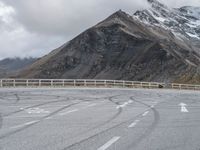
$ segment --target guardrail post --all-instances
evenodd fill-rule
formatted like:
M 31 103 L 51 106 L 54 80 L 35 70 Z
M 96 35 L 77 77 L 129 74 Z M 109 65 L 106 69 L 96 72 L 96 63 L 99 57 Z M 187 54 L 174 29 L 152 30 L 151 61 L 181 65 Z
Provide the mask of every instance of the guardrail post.
M 84 86 L 87 86 L 86 81 L 85 79 L 84 82 Z
M 76 85 L 76 80 L 72 81 L 74 82 L 74 88 Z
M 123 81 L 123 89 L 125 86 L 125 81 Z
M 63 84 L 63 88 L 65 86 L 65 82 L 63 78 L 62 82 Z
M 41 80 L 39 80 L 39 88 L 41 85 Z
M 116 85 L 116 81 L 114 79 L 114 88 Z
M 51 81 L 51 87 L 53 87 L 53 79 L 51 79 L 50 83 Z
M 16 86 L 15 82 L 15 78 L 13 81 L 13 87 L 15 87 Z
M 3 87 L 2 80 L 0 80 L 0 87 Z
M 26 87 L 30 86 L 29 85 L 29 80 L 26 80 Z
M 171 86 L 172 90 L 174 88 L 173 84 L 172 82 Z
M 95 82 L 95 88 L 97 85 L 97 83 L 95 79 L 94 84 Z

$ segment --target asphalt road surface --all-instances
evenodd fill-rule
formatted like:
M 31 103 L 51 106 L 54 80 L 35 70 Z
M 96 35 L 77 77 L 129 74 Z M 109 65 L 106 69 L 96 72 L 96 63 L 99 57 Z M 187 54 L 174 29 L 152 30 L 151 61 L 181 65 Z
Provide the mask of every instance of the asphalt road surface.
M 200 92 L 196 91 L 162 90 L 136 89 L 127 90 L 129 89 L 0 89 L 0 150 L 200 150 Z

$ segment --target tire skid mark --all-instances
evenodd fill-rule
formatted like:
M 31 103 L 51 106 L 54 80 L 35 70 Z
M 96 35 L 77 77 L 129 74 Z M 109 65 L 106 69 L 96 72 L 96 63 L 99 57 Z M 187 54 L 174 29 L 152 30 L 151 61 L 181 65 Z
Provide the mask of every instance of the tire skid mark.
M 95 129 L 105 125 L 117 118 L 122 112 L 122 108 L 121 108 L 119 109 L 118 109 L 117 113 L 116 113 L 110 118 L 103 122 L 104 123 L 99 124 L 96 126 L 90 129 L 85 131 L 82 133 L 79 134 L 83 134 L 87 132 Z M 115 104 L 117 103 L 113 101 L 114 98 L 119 96 L 121 95 L 114 95 L 116 96 L 106 97 L 109 101 L 115 105 L 116 105 L 119 103 Z
M 1 113 L 0 114 L 0 130 L 2 128 L 3 124 L 3 117 Z
M 71 107 L 72 106 L 82 103 L 82 102 L 91 101 L 91 100 L 76 99 L 81 101 L 74 103 L 73 103 L 63 107 L 51 113 L 44 117 L 43 117 L 36 122 L 29 125 L 27 125 L 24 127 L 11 132 L 5 134 L 1 136 L 0 135 L 0 139 L 3 139 L 8 137 L 9 136 L 24 130 L 41 122 L 42 121 L 43 121 L 62 111 L 66 109 Z M 36 105 L 25 108 L 26 109 L 32 108 L 45 105 L 48 104 L 60 102 L 64 101 L 68 102 L 67 101 L 71 99 L 67 98 L 67 100 L 63 100 L 55 101 L 48 102 Z M 18 110 L 20 111 L 16 111 L 16 113 L 23 111 L 24 110 Z M 11 113 L 10 115 L 12 115 Z
M 101 135 L 102 134 L 108 132 L 108 131 L 116 128 L 121 126 L 122 125 L 128 123 L 130 120 L 134 120 L 140 117 L 141 117 L 141 115 L 145 112 L 143 112 L 137 115 L 132 118 L 126 120 L 122 122 L 111 127 L 104 130 L 89 137 L 85 139 L 81 140 L 66 147 L 61 150 L 66 150 L 70 149 L 74 147 L 91 139 Z M 147 105 L 147 104 L 141 102 L 134 99 L 132 98 L 134 97 L 129 97 L 129 99 L 141 104 L 144 105 L 150 109 L 153 110 L 154 114 L 155 112 L 155 120 L 153 124 L 149 127 L 149 130 L 152 131 L 156 126 L 159 122 L 160 119 L 159 114 L 155 109 L 156 108 L 151 108 L 151 105 Z M 109 101 L 111 101 L 117 105 L 119 105 L 119 102 L 116 102 L 112 99 L 117 96 L 121 96 L 122 95 L 116 95 L 116 96 L 108 97 Z M 140 139 L 138 141 L 144 138 L 145 137 L 140 137 Z M 152 132 L 147 133 L 149 134 Z
M 125 121 L 120 123 L 113 126 L 102 131 L 87 138 L 79 141 L 68 146 L 62 149 L 63 150 L 67 150 L 73 148 L 75 146 L 85 142 L 93 138 L 109 131 L 110 130 L 114 129 L 124 124 L 129 122 L 131 120 L 129 119 L 128 119 Z M 114 119 L 117 118 L 122 111 L 122 108 L 120 108 L 119 110 L 118 108 L 118 113 L 116 114 L 111 118 L 112 120 L 107 121 L 93 128 L 82 133 L 80 133 L 77 135 L 83 134 L 89 131 L 93 130 L 106 124 L 110 122 Z M 117 105 L 121 104 L 119 102 L 115 102 L 113 99 L 118 96 L 122 96 L 120 95 L 114 95 L 116 96 L 106 97 L 109 101 L 110 101 L 116 105 Z M 139 117 L 144 113 L 141 113 L 139 114 L 133 118 L 130 118 L 133 119 L 134 119 Z M 130 97 L 129 99 L 131 100 Z
M 39 123 L 42 121 L 43 121 L 48 118 L 66 109 L 70 107 L 81 103 L 82 101 L 79 102 L 70 104 L 59 109 L 53 112 L 46 116 L 41 118 L 42 119 L 38 119 L 39 121 L 23 127 L 23 128 L 18 129 L 4 134 L 0 136 L 0 139 L 2 139 L 6 138 L 10 136 L 26 129 Z
M 135 99 L 133 98 L 135 97 L 130 97 L 130 99 L 147 107 L 151 110 L 153 111 L 154 117 L 153 123 L 147 128 L 145 132 L 141 135 L 134 141 L 132 143 L 129 147 L 128 145 L 128 149 L 132 149 L 137 147 L 137 146 L 143 139 L 147 137 L 151 134 L 158 124 L 160 120 L 160 116 L 158 111 L 154 108 L 151 107 L 151 105 L 149 105 L 140 101 L 139 101 Z
M 5 101 L 6 102 L 10 102 L 11 104 L 15 104 L 19 102 L 20 100 L 20 98 L 18 94 L 16 93 L 12 93 L 14 92 L 10 93 L 9 94 L 9 95 L 6 93 L 4 93 L 8 95 L 4 95 L 2 96 L 1 94 L 0 99 L 0 100 L 4 102 L 5 105 Z M 14 96 L 14 99 L 9 99 L 7 98 L 8 96 Z M 7 104 L 9 103 L 6 103 Z
M 70 100 L 68 97 L 66 100 L 62 100 L 50 101 L 43 103 L 30 106 L 24 108 L 13 112 L 11 112 L 7 114 L 3 115 L 3 117 L 7 117 L 13 115 L 17 113 L 19 113 L 25 110 L 26 109 L 30 109 L 36 107 L 42 106 L 50 104 L 62 102 L 66 102 Z
M 49 101 L 44 103 L 43 103 L 30 106 L 23 108 L 23 109 L 8 113 L 9 114 L 2 115 L 3 117 L 7 117 L 13 115 L 17 113 L 19 113 L 25 110 L 26 109 L 30 109 L 36 107 L 42 106 L 55 103 L 63 102 L 67 102 L 73 99 L 67 98 L 64 100 Z M 93 100 L 87 100 L 81 99 L 74 97 L 73 100 L 88 101 L 89 102 Z
M 16 102 L 14 103 L 18 103 L 20 100 L 20 98 L 18 94 L 17 93 L 13 95 L 17 96 L 16 97 Z

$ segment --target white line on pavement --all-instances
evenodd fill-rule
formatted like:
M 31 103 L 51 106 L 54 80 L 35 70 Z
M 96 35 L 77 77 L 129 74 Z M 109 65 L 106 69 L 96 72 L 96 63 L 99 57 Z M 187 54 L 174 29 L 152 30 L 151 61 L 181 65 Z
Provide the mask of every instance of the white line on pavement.
M 39 122 L 39 120 L 34 120 L 36 121 L 31 121 L 23 124 L 12 127 L 10 128 L 13 129 L 14 129 L 23 127 L 34 124 L 35 123 Z
M 154 108 L 156 106 L 152 105 L 151 108 Z
M 129 104 L 133 103 L 133 100 L 129 100 L 128 102 Z
M 96 150 L 105 150 L 109 148 L 109 147 L 120 139 L 120 137 L 114 137 L 105 144 Z
M 69 114 L 75 112 L 80 111 L 77 109 L 72 109 L 74 110 L 70 110 L 66 112 L 65 112 L 58 114 L 61 116 Z
M 87 105 L 87 107 L 92 107 L 98 105 L 95 103 L 93 104 Z
M 147 111 L 143 113 L 142 116 L 146 116 L 149 112 L 150 111 Z
M 139 121 L 140 123 L 140 120 L 136 120 L 128 126 L 128 128 L 132 128 L 136 126 Z
M 129 100 L 129 101 L 117 106 L 116 109 L 119 109 L 125 107 L 130 104 L 134 102 L 131 100 Z

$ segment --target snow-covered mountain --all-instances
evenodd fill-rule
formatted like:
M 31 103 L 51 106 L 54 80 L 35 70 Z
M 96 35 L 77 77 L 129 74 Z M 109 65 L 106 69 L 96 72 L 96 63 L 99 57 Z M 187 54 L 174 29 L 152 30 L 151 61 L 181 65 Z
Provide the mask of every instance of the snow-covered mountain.
M 147 9 L 142 11 L 138 11 L 132 16 L 136 18 L 137 18 L 141 21 L 151 26 L 156 26 L 165 28 L 167 30 L 172 30 L 172 31 L 175 36 L 179 36 L 181 38 L 187 38 L 195 40 L 200 40 L 200 7 L 184 6 L 186 7 L 176 8 L 172 9 L 161 3 L 155 0 L 148 0 L 150 7 Z

